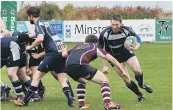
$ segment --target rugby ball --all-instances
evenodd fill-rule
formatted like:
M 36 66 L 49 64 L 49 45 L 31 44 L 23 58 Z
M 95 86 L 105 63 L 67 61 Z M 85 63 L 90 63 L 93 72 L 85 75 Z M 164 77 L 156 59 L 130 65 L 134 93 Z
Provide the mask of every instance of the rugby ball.
M 124 46 L 127 50 L 128 48 L 128 46 L 131 45 L 137 45 L 138 44 L 137 41 L 136 37 L 132 36 L 128 36 L 130 37 L 127 37 L 124 43 Z

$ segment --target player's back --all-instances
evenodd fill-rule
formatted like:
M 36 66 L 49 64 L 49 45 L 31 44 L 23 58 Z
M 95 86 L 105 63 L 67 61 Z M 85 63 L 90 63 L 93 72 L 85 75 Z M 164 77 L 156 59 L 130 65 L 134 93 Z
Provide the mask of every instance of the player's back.
M 61 41 L 58 37 L 56 33 L 52 30 L 51 29 L 48 23 L 43 23 L 42 21 L 38 20 L 37 21 L 35 30 L 36 34 L 37 35 L 42 34 L 44 35 L 43 46 L 45 49 L 46 55 L 55 54 L 60 54 L 61 50 L 59 47 L 59 45 L 63 44 L 62 43 Z
M 83 65 L 88 65 L 90 61 L 91 61 L 97 58 L 97 46 L 93 43 L 84 43 L 80 44 L 72 49 L 71 53 L 70 54 L 67 59 L 67 65 L 72 65 L 76 64 Z
M 15 42 L 17 41 L 13 38 L 11 37 L 9 37 L 5 36 L 7 37 L 3 37 L 0 39 L 1 43 L 1 54 L 2 52 L 1 57 L 2 59 L 6 59 L 8 56 L 10 52 L 10 50 L 13 45 L 12 41 Z

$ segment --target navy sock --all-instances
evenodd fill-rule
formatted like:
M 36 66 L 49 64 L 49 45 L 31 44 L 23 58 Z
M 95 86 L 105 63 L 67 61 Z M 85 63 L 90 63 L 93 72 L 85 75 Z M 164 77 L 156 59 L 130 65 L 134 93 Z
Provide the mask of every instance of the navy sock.
M 137 85 L 136 85 L 132 80 L 131 83 L 126 86 L 138 96 L 142 95 L 142 94 L 139 90 Z
M 6 84 L 5 83 L 4 88 L 6 92 L 11 90 L 11 88 Z
M 67 79 L 67 83 L 71 91 L 72 98 L 73 96 L 74 98 L 74 93 L 70 83 Z
M 29 88 L 27 93 L 23 101 L 26 105 L 30 102 L 29 101 L 34 93 L 35 93 L 37 89 L 38 88 L 31 85 Z
M 27 80 L 29 81 L 24 82 L 24 86 L 27 88 L 31 85 L 32 79 Z
M 135 75 L 135 79 L 138 81 L 138 85 L 141 87 L 143 87 L 143 74 L 139 74 L 141 75 Z
M 45 87 L 43 85 L 42 81 L 40 80 L 38 87 L 39 92 L 40 91 L 43 91 Z
M 20 80 L 18 80 L 13 82 L 12 83 L 12 84 L 16 92 L 17 96 L 17 98 L 22 98 L 23 97 L 22 94 L 22 85 Z
M 63 91 L 67 99 L 68 100 L 72 100 L 72 98 L 71 91 L 69 87 L 65 87 L 64 86 Z
M 22 90 L 25 95 L 27 94 L 27 89 L 24 85 L 23 83 L 22 86 Z

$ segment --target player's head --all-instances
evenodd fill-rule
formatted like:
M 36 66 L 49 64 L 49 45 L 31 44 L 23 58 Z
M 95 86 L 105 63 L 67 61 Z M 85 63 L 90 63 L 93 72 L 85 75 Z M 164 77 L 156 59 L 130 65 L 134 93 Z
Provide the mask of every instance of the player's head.
M 85 43 L 98 43 L 98 37 L 92 34 L 91 34 L 87 36 L 85 40 Z
M 40 8 L 35 6 L 31 6 L 33 7 L 28 8 L 27 13 L 28 17 L 28 21 L 29 20 L 31 24 L 34 24 L 34 20 L 32 19 L 37 18 L 40 16 Z
M 119 32 L 120 31 L 120 27 L 122 23 L 122 19 L 121 15 L 117 14 L 116 14 L 112 16 L 111 21 L 111 27 L 113 32 Z
M 18 31 L 14 32 L 13 31 L 12 37 L 13 37 L 17 36 L 18 38 L 19 43 L 21 43 L 25 44 L 33 42 L 35 39 L 30 38 L 28 34 L 23 32 L 22 33 Z

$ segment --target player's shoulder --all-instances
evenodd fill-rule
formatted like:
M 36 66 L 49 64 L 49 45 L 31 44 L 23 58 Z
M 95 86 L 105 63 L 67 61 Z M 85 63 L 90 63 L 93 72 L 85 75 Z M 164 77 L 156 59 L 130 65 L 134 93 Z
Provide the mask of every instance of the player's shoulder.
M 121 25 L 120 29 L 129 30 L 133 27 L 122 25 Z
M 134 32 L 132 28 L 133 27 L 122 25 L 120 28 L 120 30 L 124 31 L 126 34 L 133 32 Z
M 111 31 L 111 27 L 110 26 L 106 28 L 100 33 L 103 34 L 107 32 Z
M 38 19 L 35 25 L 38 26 L 44 26 L 44 22 L 42 20 Z
M 100 33 L 100 37 L 103 36 L 101 37 L 106 37 L 111 31 L 111 27 L 110 26 L 105 29 Z

